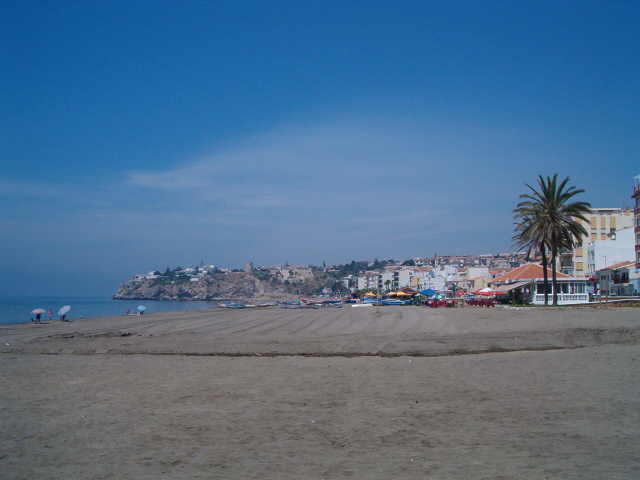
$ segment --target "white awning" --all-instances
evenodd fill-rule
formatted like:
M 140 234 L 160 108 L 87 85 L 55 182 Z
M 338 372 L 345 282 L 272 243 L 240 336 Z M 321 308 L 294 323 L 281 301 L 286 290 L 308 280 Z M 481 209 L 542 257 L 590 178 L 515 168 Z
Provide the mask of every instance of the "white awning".
M 522 281 L 515 283 L 506 285 L 502 285 L 496 288 L 495 291 L 502 293 L 506 293 L 510 292 L 510 291 L 524 286 L 529 285 L 533 282 L 529 281 Z

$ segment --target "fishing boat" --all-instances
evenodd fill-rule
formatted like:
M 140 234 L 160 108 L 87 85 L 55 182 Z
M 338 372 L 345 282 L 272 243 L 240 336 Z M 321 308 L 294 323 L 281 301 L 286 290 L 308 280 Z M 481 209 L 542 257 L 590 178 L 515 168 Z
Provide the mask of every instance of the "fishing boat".
M 237 309 L 245 308 L 248 306 L 245 304 L 238 303 L 232 302 L 225 302 L 218 305 L 222 308 L 226 308 Z
M 396 299 L 384 299 L 381 301 L 382 305 L 407 305 L 410 303 L 407 301 Z

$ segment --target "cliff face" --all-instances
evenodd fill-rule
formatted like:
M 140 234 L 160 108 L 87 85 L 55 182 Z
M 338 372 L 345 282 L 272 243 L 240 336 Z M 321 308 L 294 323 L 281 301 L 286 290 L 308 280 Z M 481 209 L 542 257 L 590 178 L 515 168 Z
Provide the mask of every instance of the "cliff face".
M 183 280 L 172 280 L 163 278 L 155 279 L 131 280 L 122 284 L 113 296 L 114 299 L 180 300 L 209 300 L 232 299 L 246 299 L 258 297 L 284 297 L 290 295 L 308 295 L 319 293 L 324 286 L 323 282 L 316 280 L 295 284 L 288 284 L 270 279 L 259 279 L 253 273 L 237 272 L 211 274 L 197 281 Z

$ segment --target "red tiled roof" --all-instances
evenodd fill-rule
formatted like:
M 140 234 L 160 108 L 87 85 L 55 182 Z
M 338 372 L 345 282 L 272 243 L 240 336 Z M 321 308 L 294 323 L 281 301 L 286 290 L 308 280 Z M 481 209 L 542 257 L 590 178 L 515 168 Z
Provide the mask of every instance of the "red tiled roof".
M 620 268 L 631 266 L 635 266 L 635 262 L 633 261 L 623 261 L 600 269 L 597 271 L 610 270 L 614 270 Z
M 503 273 L 510 271 L 510 269 L 508 268 L 496 268 L 494 269 L 490 269 L 489 272 L 491 275 L 495 275 Z
M 523 280 L 544 278 L 544 271 L 542 266 L 537 264 L 529 263 L 516 268 L 499 277 L 494 279 L 491 283 L 504 282 L 509 282 Z M 557 278 L 570 278 L 569 276 L 560 272 L 556 272 Z M 552 270 L 547 267 L 548 277 L 552 278 Z

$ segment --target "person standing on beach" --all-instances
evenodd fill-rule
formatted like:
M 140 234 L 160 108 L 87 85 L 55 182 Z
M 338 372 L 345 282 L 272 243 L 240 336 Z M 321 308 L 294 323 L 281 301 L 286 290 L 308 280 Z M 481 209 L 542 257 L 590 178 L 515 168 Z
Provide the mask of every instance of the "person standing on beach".
M 53 316 L 53 313 L 50 307 L 47 312 L 47 317 L 48 321 L 51 321 Z

